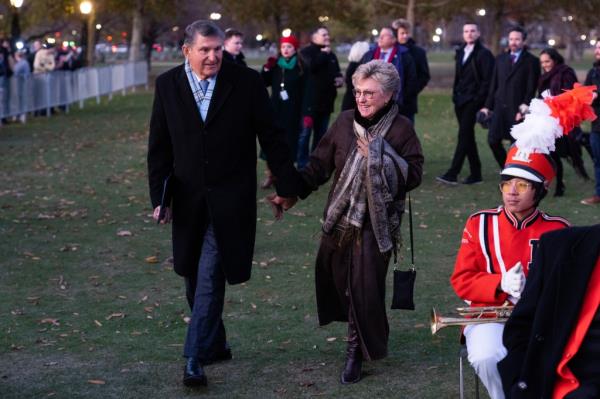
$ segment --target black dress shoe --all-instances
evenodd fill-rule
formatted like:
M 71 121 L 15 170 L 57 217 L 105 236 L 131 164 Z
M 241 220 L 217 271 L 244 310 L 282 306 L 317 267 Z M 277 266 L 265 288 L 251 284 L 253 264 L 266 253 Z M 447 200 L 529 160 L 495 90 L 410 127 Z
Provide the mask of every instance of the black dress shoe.
M 219 362 L 231 360 L 232 358 L 232 352 L 229 346 L 225 346 L 224 348 L 218 351 L 210 358 L 203 364 L 208 365 Z
M 462 180 L 461 183 L 465 185 L 481 184 L 483 181 L 481 177 L 477 177 L 470 175 L 469 176 Z
M 442 183 L 449 185 L 457 185 L 458 183 L 456 176 L 452 176 L 446 173 L 446 174 L 439 176 L 436 177 L 436 180 Z
M 184 370 L 183 384 L 188 387 L 192 387 L 207 386 L 207 379 L 202 366 L 198 360 L 198 359 L 189 357 L 187 360 Z

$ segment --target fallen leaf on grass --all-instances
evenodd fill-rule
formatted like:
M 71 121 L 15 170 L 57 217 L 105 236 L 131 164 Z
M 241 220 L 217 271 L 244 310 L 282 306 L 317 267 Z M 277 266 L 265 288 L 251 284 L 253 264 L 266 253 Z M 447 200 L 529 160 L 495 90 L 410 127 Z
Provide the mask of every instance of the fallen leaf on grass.
M 94 320 L 94 322 L 98 327 L 102 327 L 102 323 L 100 321 L 96 320 Z
M 59 319 L 47 318 L 45 318 L 39 321 L 41 322 L 39 323 L 44 324 L 51 324 L 55 326 L 60 326 Z
M 127 230 L 120 230 L 118 231 L 117 232 L 117 236 L 121 237 L 125 237 L 132 236 L 132 235 L 131 231 Z
M 88 383 L 96 385 L 104 385 L 106 382 L 103 380 L 88 380 Z
M 147 263 L 154 264 L 159 262 L 159 260 L 157 256 L 148 256 L 150 257 L 146 257 L 145 260 Z
M 335 337 L 329 337 L 325 340 L 327 340 L 327 342 L 332 342 L 336 341 L 337 338 Z
M 121 318 L 121 319 L 125 317 L 125 313 L 121 312 L 116 312 L 111 314 L 104 319 L 109 320 L 110 320 L 114 318 Z
M 314 382 L 310 381 L 303 381 L 299 383 L 300 386 L 308 388 L 309 387 L 313 386 L 314 384 Z

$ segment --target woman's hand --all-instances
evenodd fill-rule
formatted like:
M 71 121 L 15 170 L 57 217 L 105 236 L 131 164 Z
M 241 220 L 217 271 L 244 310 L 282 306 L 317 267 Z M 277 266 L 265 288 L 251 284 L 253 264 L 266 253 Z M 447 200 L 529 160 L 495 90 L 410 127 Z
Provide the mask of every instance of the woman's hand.
M 357 144 L 359 153 L 364 157 L 368 157 L 368 149 L 370 140 L 366 138 L 360 136 L 357 140 Z

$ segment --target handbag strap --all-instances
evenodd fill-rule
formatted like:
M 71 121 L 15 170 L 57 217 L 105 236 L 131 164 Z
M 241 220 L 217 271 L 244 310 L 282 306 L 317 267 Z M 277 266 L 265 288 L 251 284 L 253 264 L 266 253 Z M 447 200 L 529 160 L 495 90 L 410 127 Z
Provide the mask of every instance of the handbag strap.
M 413 229 L 412 208 L 412 204 L 411 200 L 410 193 L 408 193 L 409 211 L 409 224 L 410 240 L 411 262 L 411 268 L 414 272 L 415 269 L 414 258 L 414 248 Z

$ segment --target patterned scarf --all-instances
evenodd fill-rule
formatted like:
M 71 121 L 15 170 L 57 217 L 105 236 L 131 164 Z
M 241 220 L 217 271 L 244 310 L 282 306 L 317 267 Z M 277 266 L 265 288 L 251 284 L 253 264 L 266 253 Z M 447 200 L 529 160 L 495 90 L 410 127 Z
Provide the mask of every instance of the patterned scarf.
M 185 71 L 195 100 L 199 111 L 201 110 L 201 105 L 205 98 L 205 94 L 200 87 L 198 82 L 194 75 L 188 60 L 186 58 L 185 65 Z
M 353 227 L 359 230 L 362 226 L 367 209 L 367 185 L 365 181 L 367 177 L 367 159 L 360 154 L 356 146 L 348 156 L 332 195 L 332 199 L 327 211 L 323 227 L 323 231 L 328 234 L 332 233 L 334 229 L 341 231 L 343 235 Z M 354 121 L 353 126 L 354 133 L 357 137 L 378 138 L 385 137 L 398 113 L 398 108 L 395 103 L 386 114 L 374 125 L 366 129 Z M 369 145 L 369 153 L 372 150 Z

